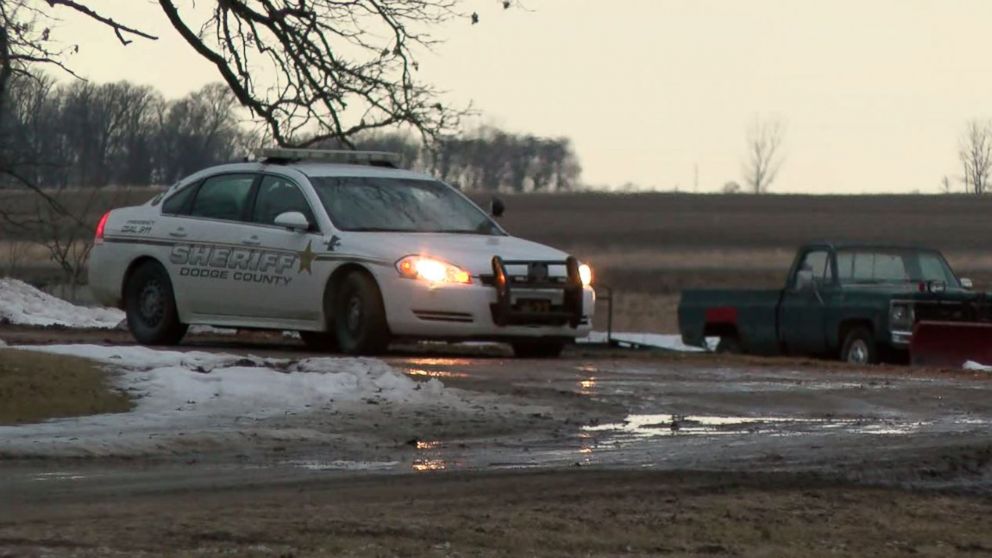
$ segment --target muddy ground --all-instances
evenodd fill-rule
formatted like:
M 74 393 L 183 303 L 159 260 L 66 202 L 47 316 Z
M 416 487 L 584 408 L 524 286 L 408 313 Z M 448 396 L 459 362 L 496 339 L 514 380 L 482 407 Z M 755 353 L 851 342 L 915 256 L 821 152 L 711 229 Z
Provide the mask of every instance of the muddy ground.
M 501 347 L 430 347 L 398 347 L 384 361 L 413 379 L 436 379 L 471 406 L 351 405 L 198 430 L 154 432 L 156 444 L 106 446 L 114 451 L 79 451 L 90 432 L 71 422 L 56 424 L 66 438 L 6 432 L 0 438 L 0 556 L 246 555 L 251 556 L 515 556 L 519 555 L 782 556 L 978 556 L 992 554 L 992 380 L 987 373 L 886 367 L 859 369 L 811 360 L 776 360 L 575 348 L 558 361 L 512 360 Z M 309 356 L 293 341 L 278 336 L 192 337 L 188 348 L 293 360 Z M 126 333 L 2 328 L 0 338 L 9 343 L 127 343 Z

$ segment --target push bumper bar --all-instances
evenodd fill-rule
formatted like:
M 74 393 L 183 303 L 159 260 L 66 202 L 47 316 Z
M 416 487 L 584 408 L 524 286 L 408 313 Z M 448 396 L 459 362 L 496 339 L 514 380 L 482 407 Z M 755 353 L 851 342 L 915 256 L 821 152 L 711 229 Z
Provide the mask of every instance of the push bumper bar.
M 536 261 L 504 260 L 497 255 L 492 259 L 493 285 L 497 292 L 497 301 L 491 305 L 493 322 L 498 326 L 521 325 L 568 325 L 576 329 L 583 320 L 583 285 L 580 277 L 578 260 L 572 256 L 563 261 Z M 526 276 L 511 276 L 507 271 L 507 266 L 527 266 L 528 272 Z M 564 266 L 567 272 L 565 278 L 548 276 L 548 268 L 552 266 Z M 556 299 L 560 293 L 560 304 L 554 304 L 551 299 L 532 293 L 549 293 Z M 534 300 L 542 302 L 543 309 L 535 310 Z

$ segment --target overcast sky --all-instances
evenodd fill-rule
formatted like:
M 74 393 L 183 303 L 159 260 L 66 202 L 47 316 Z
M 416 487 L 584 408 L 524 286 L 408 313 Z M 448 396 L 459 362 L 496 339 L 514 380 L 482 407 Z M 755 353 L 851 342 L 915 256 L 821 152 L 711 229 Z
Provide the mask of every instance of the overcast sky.
M 786 122 L 785 161 L 772 192 L 834 193 L 937 191 L 943 175 L 950 175 L 959 188 L 958 141 L 967 119 L 992 116 L 992 69 L 989 38 L 992 1 L 969 0 L 523 0 L 527 10 L 501 11 L 496 0 L 469 0 L 466 5 L 483 15 L 477 27 L 459 20 L 435 32 L 447 43 L 421 57 L 421 74 L 458 103 L 473 102 L 485 121 L 514 131 L 568 137 L 574 141 L 588 184 L 617 186 L 630 181 L 648 188 L 693 190 L 695 166 L 699 168 L 699 191 L 716 191 L 728 180 L 741 180 L 746 128 L 756 118 L 778 117 Z M 107 30 L 66 15 L 61 32 L 77 37 L 83 48 L 70 64 L 96 82 L 123 79 L 154 85 L 173 98 L 218 79 L 216 72 L 176 36 L 154 3 L 144 0 L 93 0 L 90 5 L 159 35 L 160 41 L 140 41 L 123 48 Z

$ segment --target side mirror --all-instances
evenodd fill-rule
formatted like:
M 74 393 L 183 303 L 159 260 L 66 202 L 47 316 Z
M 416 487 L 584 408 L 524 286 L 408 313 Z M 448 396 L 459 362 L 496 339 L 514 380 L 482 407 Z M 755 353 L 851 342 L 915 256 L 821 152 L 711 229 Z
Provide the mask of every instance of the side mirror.
M 796 292 L 804 292 L 813 290 L 814 284 L 814 275 L 812 270 L 808 269 L 801 269 L 796 273 L 795 288 Z
M 969 278 L 960 278 L 960 283 L 962 288 L 966 289 L 971 290 L 974 286 L 973 280 Z
M 491 201 L 490 210 L 492 216 L 496 218 L 500 217 L 504 214 L 505 210 L 505 206 L 502 200 L 498 198 L 494 197 Z
M 310 228 L 310 224 L 306 217 L 300 212 L 292 211 L 279 214 L 274 220 L 274 224 L 298 232 L 302 232 L 306 231 Z

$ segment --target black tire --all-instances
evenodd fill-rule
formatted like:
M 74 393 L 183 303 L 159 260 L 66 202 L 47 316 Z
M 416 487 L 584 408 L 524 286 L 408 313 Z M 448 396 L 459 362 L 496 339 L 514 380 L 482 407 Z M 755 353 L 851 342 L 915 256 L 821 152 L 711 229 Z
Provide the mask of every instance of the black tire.
M 716 352 L 722 354 L 743 354 L 743 349 L 741 345 L 740 340 L 736 335 L 732 335 L 728 336 L 721 336 L 716 348 Z
M 141 345 L 174 345 L 179 343 L 189 327 L 180 322 L 175 302 L 174 293 L 168 273 L 162 265 L 156 262 L 145 262 L 133 271 L 126 282 L 124 295 L 128 329 Z
M 550 341 L 543 340 L 539 341 L 522 341 L 512 343 L 514 354 L 517 358 L 556 358 L 560 356 L 565 346 L 564 341 Z
M 879 355 L 877 346 L 872 331 L 866 327 L 860 326 L 850 330 L 845 337 L 839 356 L 841 361 L 860 365 L 877 364 L 879 361 Z
M 334 294 L 334 329 L 340 351 L 348 354 L 365 355 L 382 354 L 388 347 L 390 337 L 381 294 L 377 285 L 372 277 L 363 272 L 351 272 L 341 280 Z
M 333 332 L 299 331 L 300 338 L 308 349 L 315 352 L 325 352 L 332 353 L 338 350 L 337 338 Z

